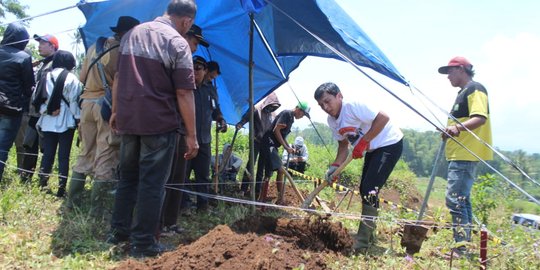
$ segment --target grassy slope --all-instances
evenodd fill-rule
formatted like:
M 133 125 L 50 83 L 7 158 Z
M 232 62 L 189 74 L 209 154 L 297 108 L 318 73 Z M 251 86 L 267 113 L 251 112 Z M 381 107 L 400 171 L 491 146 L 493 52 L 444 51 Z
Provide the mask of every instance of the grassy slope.
M 74 213 L 65 214 L 61 212 L 63 202 L 52 196 L 41 193 L 35 186 L 20 186 L 12 169 L 7 168 L 4 181 L 0 186 L 0 269 L 109 269 L 125 258 L 117 256 L 112 247 L 103 242 L 109 224 L 94 221 L 87 216 L 87 209 Z M 440 258 L 440 254 L 449 250 L 452 246 L 451 230 L 441 230 L 435 234 L 431 234 L 416 258 L 416 264 L 410 264 L 404 259 L 403 250 L 399 244 L 400 239 L 396 231 L 399 227 L 396 221 L 403 218 L 414 219 L 414 215 L 400 213 L 396 210 L 386 210 L 381 213 L 379 225 L 379 241 L 371 256 L 353 256 L 333 263 L 335 269 L 448 269 L 448 262 Z M 517 203 L 508 201 L 491 214 L 489 229 L 505 240 L 509 245 L 501 246 L 490 242 L 491 269 L 540 269 L 540 233 L 531 231 L 521 227 L 511 227 L 508 217 L 512 211 L 507 207 Z M 181 224 L 185 227 L 198 229 L 190 230 L 188 238 L 197 239 L 216 224 L 230 224 L 247 213 L 247 209 L 239 206 L 231 207 L 220 205 L 219 216 L 206 216 L 200 217 L 197 224 Z M 431 209 L 436 209 L 430 215 L 447 217 L 447 211 L 444 207 L 444 197 L 445 181 L 437 178 L 430 200 Z M 428 179 L 411 178 L 410 174 L 400 171 L 394 174 L 394 179 L 407 179 L 402 182 L 392 182 L 387 184 L 405 189 L 418 187 L 420 194 L 424 194 Z M 474 268 L 478 266 L 476 260 L 454 262 L 454 268 Z M 340 219 L 346 227 L 353 231 L 358 227 L 358 221 L 347 219 Z M 329 198 L 335 196 L 331 190 L 325 190 L 321 196 Z M 315 175 L 320 175 L 322 168 L 311 165 Z M 471 248 L 478 250 L 477 237 Z M 13 152 L 8 163 L 15 164 Z M 57 180 L 53 177 L 50 182 L 54 186 Z M 504 194 L 493 194 L 500 197 L 504 201 Z M 358 207 L 353 207 L 351 211 L 358 211 Z M 360 166 L 352 169 L 356 172 Z

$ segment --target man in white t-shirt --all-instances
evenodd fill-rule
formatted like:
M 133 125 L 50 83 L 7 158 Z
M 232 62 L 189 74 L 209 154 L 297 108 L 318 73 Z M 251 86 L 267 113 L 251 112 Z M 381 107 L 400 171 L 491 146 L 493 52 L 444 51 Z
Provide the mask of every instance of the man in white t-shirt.
M 362 198 L 362 218 L 353 247 L 355 253 L 365 253 L 373 242 L 373 233 L 376 227 L 374 220 L 378 215 L 379 202 L 378 195 L 400 157 L 402 152 L 402 141 L 403 135 L 400 129 L 391 122 L 388 115 L 382 111 L 378 110 L 367 104 L 343 101 L 343 96 L 336 84 L 332 83 L 324 83 L 316 89 L 314 96 L 320 106 L 328 115 L 327 122 L 333 133 L 333 137 L 338 141 L 338 149 L 336 157 L 326 173 L 326 180 L 332 183 L 339 178 L 331 176 L 336 170 L 347 158 L 349 154 L 349 146 L 353 147 L 352 157 L 356 159 L 365 157 L 360 184 L 360 191 Z

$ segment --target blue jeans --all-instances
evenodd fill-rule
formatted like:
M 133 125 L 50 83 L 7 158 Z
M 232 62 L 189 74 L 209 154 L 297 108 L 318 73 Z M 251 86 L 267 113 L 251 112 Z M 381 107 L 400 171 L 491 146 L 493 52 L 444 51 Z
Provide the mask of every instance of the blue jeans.
M 14 142 L 21 124 L 22 118 L 22 114 L 17 116 L 8 116 L 0 114 L 0 182 L 2 181 L 5 164 L 8 157 L 9 151 L 12 146 Z
M 157 233 L 165 191 L 165 184 L 170 175 L 175 151 L 177 134 L 174 130 L 167 133 L 155 135 L 121 135 L 120 158 L 119 168 L 120 178 L 116 194 L 111 226 L 113 234 L 120 238 L 130 236 L 132 245 L 142 249 L 156 243 L 155 234 Z
M 473 223 L 472 214 L 472 207 L 470 197 L 471 189 L 476 177 L 476 171 L 477 161 L 450 161 L 448 165 L 448 181 L 446 195 L 446 205 L 449 209 L 452 217 L 452 222 L 454 225 L 454 238 L 456 242 L 470 241 L 471 233 L 470 225 Z M 465 225 L 463 226 L 455 227 L 458 225 Z

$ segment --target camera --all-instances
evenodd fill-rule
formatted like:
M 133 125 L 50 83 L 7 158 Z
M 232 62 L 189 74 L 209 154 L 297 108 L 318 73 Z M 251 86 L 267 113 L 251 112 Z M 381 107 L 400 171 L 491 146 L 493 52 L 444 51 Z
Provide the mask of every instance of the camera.
M 301 155 L 302 146 L 298 145 L 294 145 L 293 147 L 294 151 L 293 154 L 296 155 Z

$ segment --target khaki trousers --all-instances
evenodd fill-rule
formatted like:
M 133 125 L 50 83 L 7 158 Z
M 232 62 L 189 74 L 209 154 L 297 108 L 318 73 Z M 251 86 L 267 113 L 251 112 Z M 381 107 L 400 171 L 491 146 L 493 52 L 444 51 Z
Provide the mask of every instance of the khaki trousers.
M 105 122 L 101 116 L 100 111 L 101 107 L 96 100 L 92 100 L 86 99 L 82 104 L 81 119 L 79 129 L 79 134 L 82 146 L 76 164 L 73 169 L 73 171 L 87 175 L 93 175 L 95 179 L 101 179 L 112 180 L 117 178 L 114 174 L 119 161 L 119 152 L 120 140 L 119 136 L 113 134 L 107 122 Z

